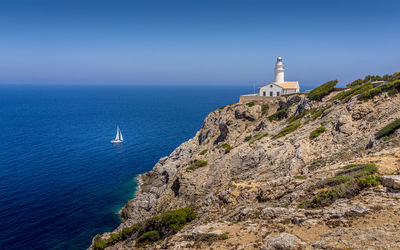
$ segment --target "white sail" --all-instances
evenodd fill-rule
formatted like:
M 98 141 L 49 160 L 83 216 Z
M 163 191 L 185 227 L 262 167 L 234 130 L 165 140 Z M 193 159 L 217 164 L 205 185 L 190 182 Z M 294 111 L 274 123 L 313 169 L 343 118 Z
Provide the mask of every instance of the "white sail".
M 118 125 L 117 127 L 117 131 L 115 139 L 115 141 L 121 140 L 119 138 L 120 130 Z
M 121 130 L 119 130 L 119 138 L 122 142 L 123 140 L 123 138 Z

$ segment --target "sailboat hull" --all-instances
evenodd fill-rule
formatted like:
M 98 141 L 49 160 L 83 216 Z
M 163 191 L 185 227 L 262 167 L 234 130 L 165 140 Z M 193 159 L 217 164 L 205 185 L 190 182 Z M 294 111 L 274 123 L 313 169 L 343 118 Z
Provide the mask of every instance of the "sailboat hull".
M 124 141 L 120 140 L 112 140 L 109 142 L 114 143 L 121 143 Z

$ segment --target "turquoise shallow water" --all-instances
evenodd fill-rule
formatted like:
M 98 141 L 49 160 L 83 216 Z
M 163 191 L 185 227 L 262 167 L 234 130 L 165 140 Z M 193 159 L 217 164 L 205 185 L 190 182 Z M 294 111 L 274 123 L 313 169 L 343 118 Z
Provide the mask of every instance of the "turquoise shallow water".
M 227 104 L 237 102 L 239 95 L 249 92 L 249 87 L 213 87 L 153 86 L 149 87 L 139 86 L 0 86 L 0 194 L 0 249 L 84 249 L 88 247 L 93 236 L 100 233 L 112 230 L 120 224 L 118 212 L 127 201 L 133 198 L 136 186 L 135 179 L 138 174 L 149 171 L 160 158 L 169 154 L 183 142 L 194 136 L 209 112 Z M 120 127 L 125 140 L 122 145 L 114 145 L 109 142 L 115 135 L 117 123 Z

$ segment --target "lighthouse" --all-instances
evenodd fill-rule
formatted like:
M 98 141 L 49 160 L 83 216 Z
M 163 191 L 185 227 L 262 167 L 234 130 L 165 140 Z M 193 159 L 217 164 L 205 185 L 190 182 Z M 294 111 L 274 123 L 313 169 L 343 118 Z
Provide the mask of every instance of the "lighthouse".
M 279 56 L 277 59 L 277 61 L 275 67 L 275 80 L 274 82 L 278 84 L 284 82 L 284 71 L 285 71 L 283 62 L 282 61 L 282 57 Z
M 271 82 L 264 85 L 259 88 L 259 96 L 266 97 L 276 97 L 284 95 L 288 95 L 298 93 L 300 92 L 300 86 L 298 81 L 285 81 L 284 76 L 284 72 L 285 70 L 284 65 L 282 61 L 282 57 L 279 56 L 275 65 L 274 71 L 275 73 L 275 77 L 274 82 Z

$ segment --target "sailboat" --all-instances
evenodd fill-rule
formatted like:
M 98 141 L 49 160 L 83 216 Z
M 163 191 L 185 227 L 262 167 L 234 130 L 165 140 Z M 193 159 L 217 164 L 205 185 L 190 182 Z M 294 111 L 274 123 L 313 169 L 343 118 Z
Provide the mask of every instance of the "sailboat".
M 120 129 L 118 125 L 117 128 L 117 132 L 116 136 L 114 140 L 111 140 L 111 143 L 122 143 L 123 141 L 123 137 Z

